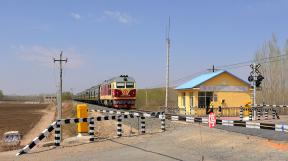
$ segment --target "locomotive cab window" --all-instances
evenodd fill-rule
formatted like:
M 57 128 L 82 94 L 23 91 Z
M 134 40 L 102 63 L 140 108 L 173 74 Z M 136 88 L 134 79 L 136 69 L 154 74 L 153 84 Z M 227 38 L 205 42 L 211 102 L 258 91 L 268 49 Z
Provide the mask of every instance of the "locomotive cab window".
M 134 83 L 132 82 L 127 82 L 126 84 L 126 88 L 134 88 Z
M 117 82 L 116 87 L 119 88 L 125 88 L 125 83 L 123 82 Z

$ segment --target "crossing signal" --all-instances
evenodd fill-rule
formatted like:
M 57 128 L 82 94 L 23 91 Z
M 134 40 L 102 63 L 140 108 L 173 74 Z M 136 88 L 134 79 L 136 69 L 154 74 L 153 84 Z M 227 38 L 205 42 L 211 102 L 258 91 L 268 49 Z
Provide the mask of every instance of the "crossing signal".
M 258 75 L 257 78 L 257 80 L 261 81 L 265 78 L 261 75 Z
M 253 81 L 253 76 L 251 74 L 248 78 L 248 81 L 251 82 Z
M 258 75 L 257 78 L 256 83 L 256 87 L 260 87 L 262 80 L 263 82 L 264 77 L 262 75 Z

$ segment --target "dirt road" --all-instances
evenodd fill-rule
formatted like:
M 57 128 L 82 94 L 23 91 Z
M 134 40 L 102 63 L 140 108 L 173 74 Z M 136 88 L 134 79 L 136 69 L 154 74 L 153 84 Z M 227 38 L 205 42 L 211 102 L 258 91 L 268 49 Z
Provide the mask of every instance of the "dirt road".
M 151 160 L 157 161 L 188 160 L 197 160 L 214 161 L 218 160 L 225 161 L 239 161 L 243 160 L 256 161 L 275 160 L 280 161 L 288 160 L 288 141 L 283 142 L 275 141 L 253 136 L 241 134 L 219 129 L 210 129 L 206 126 L 195 124 L 174 123 L 176 128 L 163 133 L 159 133 L 151 135 L 145 135 L 133 137 L 122 137 L 122 138 L 87 144 L 53 149 L 38 148 L 25 155 L 18 157 L 15 156 L 16 152 L 6 152 L 0 153 L 0 160 L 8 161 L 9 160 L 50 160 L 64 161 L 93 160 L 109 161 L 115 160 L 119 161 L 136 160 L 142 161 Z

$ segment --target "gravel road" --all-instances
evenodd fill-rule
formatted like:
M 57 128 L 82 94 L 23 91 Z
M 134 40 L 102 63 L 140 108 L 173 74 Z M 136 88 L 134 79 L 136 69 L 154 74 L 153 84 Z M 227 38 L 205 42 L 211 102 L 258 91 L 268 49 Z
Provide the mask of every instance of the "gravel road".
M 211 129 L 201 124 L 190 124 L 178 122 L 176 123 L 172 122 L 173 126 L 173 130 L 168 129 L 168 131 L 161 133 L 150 134 L 131 137 L 125 137 L 87 144 L 67 146 L 55 149 L 41 148 L 37 148 L 33 150 L 28 154 L 19 157 L 15 157 L 16 151 L 0 153 L 0 160 L 6 161 L 13 160 L 35 160 L 44 161 L 48 160 L 59 161 L 76 161 L 80 160 L 86 161 L 90 160 L 95 161 L 99 160 L 104 161 L 111 161 L 115 160 L 120 161 L 125 161 L 129 160 L 138 161 L 144 161 L 148 160 L 159 161 L 181 160 L 186 161 L 195 160 L 214 161 L 218 160 L 225 161 L 240 161 L 244 160 L 255 161 L 269 161 L 273 160 L 282 161 L 288 160 L 288 141 L 278 141 L 237 133 L 215 128 Z

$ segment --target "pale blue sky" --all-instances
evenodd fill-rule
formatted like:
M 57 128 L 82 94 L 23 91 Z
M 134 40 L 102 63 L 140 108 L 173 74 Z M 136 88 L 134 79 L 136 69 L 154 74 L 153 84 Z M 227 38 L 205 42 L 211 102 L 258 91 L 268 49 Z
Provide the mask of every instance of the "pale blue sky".
M 288 35 L 288 1 L 280 0 L 242 0 L 236 1 L 226 0 L 212 1 L 204 0 L 198 1 L 186 0 L 152 0 L 143 1 L 125 0 L 82 1 L 78 0 L 46 1 L 17 1 L 11 0 L 5 2 L 1 0 L 0 13 L 1 28 L 0 33 L 0 87 L 6 94 L 25 94 L 52 93 L 56 91 L 56 85 L 58 74 L 57 66 L 53 64 L 52 57 L 58 55 L 62 49 L 69 62 L 65 65 L 64 78 L 64 89 L 77 92 L 117 75 L 126 74 L 133 76 L 138 83 L 139 88 L 154 86 L 165 83 L 165 28 L 169 15 L 171 19 L 171 80 L 175 80 L 208 68 L 214 64 L 218 66 L 251 60 L 256 50 L 275 33 L 279 40 L 279 44 L 283 44 Z M 242 68 L 230 71 L 244 79 L 248 76 L 249 68 Z

